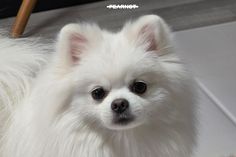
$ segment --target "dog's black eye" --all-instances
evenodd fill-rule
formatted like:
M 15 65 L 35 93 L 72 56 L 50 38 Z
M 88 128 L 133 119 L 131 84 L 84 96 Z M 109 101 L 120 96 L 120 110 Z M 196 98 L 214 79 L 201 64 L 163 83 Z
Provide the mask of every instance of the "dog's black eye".
M 92 95 L 93 99 L 97 100 L 101 100 L 105 97 L 106 93 L 106 91 L 101 87 L 99 87 L 95 89 L 91 92 L 91 97 Z
M 142 94 L 146 92 L 147 88 L 147 84 L 145 82 L 141 81 L 137 81 L 135 82 L 130 86 L 130 90 L 134 93 L 138 94 Z

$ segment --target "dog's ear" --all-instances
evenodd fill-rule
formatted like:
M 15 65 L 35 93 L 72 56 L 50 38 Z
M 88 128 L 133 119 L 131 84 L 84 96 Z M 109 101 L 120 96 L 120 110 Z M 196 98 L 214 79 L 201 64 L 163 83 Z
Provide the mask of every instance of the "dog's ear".
M 130 41 L 134 42 L 139 45 L 144 45 L 147 52 L 148 51 L 154 51 L 160 54 L 162 49 L 169 46 L 170 45 L 171 37 L 170 30 L 169 28 L 163 19 L 158 16 L 154 15 L 146 15 L 141 17 L 135 21 L 131 23 L 128 23 L 123 29 L 123 31 Z
M 86 52 L 87 49 L 92 46 L 92 45 L 95 39 L 96 41 L 99 36 L 100 29 L 98 26 L 90 24 L 69 24 L 65 26 L 61 29 L 61 30 L 58 37 L 58 41 L 56 46 L 58 55 L 58 58 L 63 65 L 72 66 L 78 63 L 82 54 L 82 53 Z

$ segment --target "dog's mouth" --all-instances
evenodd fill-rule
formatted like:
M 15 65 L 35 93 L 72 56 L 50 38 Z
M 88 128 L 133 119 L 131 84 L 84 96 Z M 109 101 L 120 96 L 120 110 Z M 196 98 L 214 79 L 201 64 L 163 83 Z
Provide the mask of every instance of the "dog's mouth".
M 114 115 L 113 122 L 114 124 L 121 125 L 126 125 L 130 123 L 135 119 L 133 115 L 126 113 L 121 113 L 123 114 L 118 114 Z
M 105 124 L 108 129 L 115 130 L 125 130 L 132 129 L 140 125 L 141 125 L 140 120 L 134 115 L 133 115 L 129 112 L 126 112 L 118 114 L 113 114 L 112 120 L 108 123 Z M 107 124 L 109 125 L 106 125 Z

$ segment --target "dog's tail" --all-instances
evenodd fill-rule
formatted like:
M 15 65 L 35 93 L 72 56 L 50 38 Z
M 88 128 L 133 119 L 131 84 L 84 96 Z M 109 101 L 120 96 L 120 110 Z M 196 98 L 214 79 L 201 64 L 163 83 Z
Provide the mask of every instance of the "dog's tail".
M 23 98 L 26 93 L 29 92 L 33 78 L 35 77 L 37 73 L 46 62 L 45 52 L 46 47 L 42 46 L 43 45 L 36 44 L 39 39 L 32 39 L 28 40 L 20 39 L 11 39 L 0 35 L 0 122 L 6 118 L 13 110 L 16 104 L 18 104 Z

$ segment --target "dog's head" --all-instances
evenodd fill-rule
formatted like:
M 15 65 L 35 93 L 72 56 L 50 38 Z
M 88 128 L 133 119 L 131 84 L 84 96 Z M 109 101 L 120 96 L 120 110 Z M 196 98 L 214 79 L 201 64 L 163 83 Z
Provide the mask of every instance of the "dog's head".
M 73 83 L 73 94 L 70 106 L 66 109 L 74 116 L 78 123 L 81 123 L 118 130 L 123 129 L 128 129 L 151 123 L 158 120 L 167 121 L 171 119 L 175 119 L 175 114 L 179 114 L 176 110 L 178 102 L 179 96 L 185 91 L 179 87 L 180 81 L 185 81 L 185 74 L 182 66 L 173 55 L 169 29 L 165 23 L 160 17 L 153 15 L 144 16 L 133 22 L 127 23 L 119 33 L 111 33 L 100 29 L 98 26 L 90 24 L 70 24 L 66 26 L 61 30 L 57 47 L 59 55 L 58 59 L 59 67 L 68 71 Z M 177 91 L 181 94 L 174 92 Z

